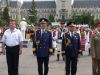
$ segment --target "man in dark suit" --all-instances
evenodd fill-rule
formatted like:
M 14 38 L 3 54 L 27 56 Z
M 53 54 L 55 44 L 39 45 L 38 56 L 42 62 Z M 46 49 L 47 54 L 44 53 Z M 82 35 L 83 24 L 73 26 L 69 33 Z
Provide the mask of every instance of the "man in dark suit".
M 71 75 L 69 74 L 74 75 L 76 75 L 77 69 L 77 67 L 78 55 L 80 48 L 80 38 L 79 34 L 75 32 L 75 27 L 73 23 L 71 22 L 67 24 L 69 31 L 63 35 L 62 44 L 62 53 L 65 58 L 65 63 L 66 61 L 65 65 L 66 64 L 65 68 L 66 66 L 66 75 Z
M 48 68 L 49 60 L 49 55 L 52 54 L 53 51 L 52 46 L 52 37 L 51 32 L 50 32 L 47 30 L 48 20 L 44 18 L 42 18 L 38 21 L 40 22 L 40 27 L 41 25 L 40 29 L 35 32 L 35 36 L 33 38 L 33 54 L 35 54 L 37 58 L 38 67 L 38 71 L 39 75 L 48 75 L 49 66 Z M 44 70 L 43 69 L 43 64 L 44 66 Z M 43 74 L 43 70 L 44 72 Z

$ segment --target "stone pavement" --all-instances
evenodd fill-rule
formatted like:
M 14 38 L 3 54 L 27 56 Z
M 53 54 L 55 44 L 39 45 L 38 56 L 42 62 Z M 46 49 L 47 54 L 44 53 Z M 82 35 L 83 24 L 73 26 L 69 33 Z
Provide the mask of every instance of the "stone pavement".
M 23 51 L 22 55 L 20 55 L 19 70 L 19 75 L 38 75 L 37 70 L 37 65 L 35 56 L 33 56 L 32 52 L 32 48 L 24 48 Z M 89 56 L 81 56 L 79 59 L 78 66 L 78 70 L 77 75 L 92 75 L 91 61 L 91 57 Z M 56 61 L 56 56 L 52 56 L 50 57 L 50 61 L 49 68 L 50 66 L 49 70 L 49 74 L 47 75 L 64 75 L 64 62 L 62 61 Z M 6 60 L 5 55 L 0 55 L 0 75 L 8 75 L 7 72 Z

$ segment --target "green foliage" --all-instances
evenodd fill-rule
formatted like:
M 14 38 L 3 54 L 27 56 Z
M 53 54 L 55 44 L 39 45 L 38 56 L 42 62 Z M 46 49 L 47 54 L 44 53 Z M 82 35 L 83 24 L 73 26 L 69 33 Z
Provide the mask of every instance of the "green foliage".
M 75 22 L 77 24 L 87 24 L 91 27 L 95 26 L 94 25 L 94 16 L 90 15 L 92 14 L 88 12 L 81 12 L 83 13 L 78 14 L 80 13 L 73 13 L 73 14 L 70 20 L 71 21 Z
M 31 19 L 26 19 L 26 21 L 29 25 L 33 23 L 29 20 Z
M 35 8 L 35 4 L 34 0 L 32 2 L 32 6 L 30 10 L 29 11 L 30 13 L 29 18 L 31 23 L 36 23 L 37 22 L 37 18 L 36 15 L 37 17 L 37 12 Z
M 2 24 L 1 23 L 1 19 L 0 22 L 0 27 Z
M 17 16 L 15 20 L 16 22 L 17 27 L 19 24 L 19 18 Z
M 5 26 L 6 25 L 7 27 L 8 23 L 6 20 L 2 19 L 1 22 L 1 26 Z
M 51 22 L 55 22 L 54 16 L 51 14 L 49 16 L 49 21 Z
M 9 23 L 9 12 L 8 7 L 5 7 L 3 13 L 2 17 L 2 21 L 5 21 L 1 23 L 4 25 L 8 25 Z
M 32 24 L 33 23 L 37 23 L 37 19 L 36 16 L 29 16 L 29 21 L 28 22 Z

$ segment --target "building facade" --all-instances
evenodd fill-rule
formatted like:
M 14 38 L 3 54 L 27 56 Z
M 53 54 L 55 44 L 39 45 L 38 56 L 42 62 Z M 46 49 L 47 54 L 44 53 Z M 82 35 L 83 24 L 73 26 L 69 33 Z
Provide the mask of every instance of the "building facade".
M 100 0 L 74 0 L 73 4 L 71 4 L 71 0 L 57 0 L 55 1 L 35 1 L 35 4 L 37 12 L 37 18 L 39 18 L 43 17 L 47 18 L 50 16 L 48 15 L 53 15 L 55 18 L 55 20 L 62 19 L 66 19 L 70 18 L 72 13 L 77 12 L 75 13 L 80 13 L 84 11 L 87 12 L 85 11 L 92 13 L 90 14 L 94 15 L 95 19 L 100 19 Z M 9 7 L 9 13 L 10 17 L 14 19 L 18 17 L 23 18 L 23 17 L 28 18 L 26 17 L 30 16 L 29 10 L 31 9 L 32 3 L 33 2 L 28 1 L 30 2 L 23 2 L 23 4 L 19 3 L 21 2 L 15 1 L 8 1 Z M 1 8 L 7 5 L 6 2 L 8 0 L 1 0 L 0 5 L 2 6 L 0 6 Z M 2 2 L 3 1 L 5 2 Z
M 100 0 L 78 0 L 74 1 L 74 4 L 72 6 L 72 13 L 75 12 L 79 14 L 79 13 L 86 12 L 90 12 L 92 16 L 93 14 L 95 20 L 96 19 L 100 19 Z

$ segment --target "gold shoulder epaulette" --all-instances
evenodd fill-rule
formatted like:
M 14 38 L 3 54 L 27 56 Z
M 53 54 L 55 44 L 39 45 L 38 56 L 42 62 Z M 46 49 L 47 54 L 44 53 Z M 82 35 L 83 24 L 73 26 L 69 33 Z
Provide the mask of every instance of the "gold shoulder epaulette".
M 50 32 L 51 32 L 51 30 L 47 30 Z
M 66 32 L 64 32 L 64 35 L 68 33 Z

